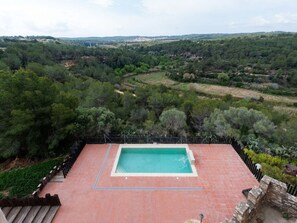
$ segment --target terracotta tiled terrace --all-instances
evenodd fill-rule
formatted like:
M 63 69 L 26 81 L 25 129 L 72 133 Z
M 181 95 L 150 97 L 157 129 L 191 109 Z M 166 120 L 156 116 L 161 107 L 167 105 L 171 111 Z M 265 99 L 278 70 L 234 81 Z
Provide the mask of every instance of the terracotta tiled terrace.
M 43 190 L 41 195 L 48 193 L 59 195 L 62 205 L 53 222 L 58 223 L 119 223 L 182 223 L 188 219 L 197 219 L 202 212 L 205 217 L 203 222 L 214 223 L 222 221 L 226 218 L 230 218 L 236 205 L 245 198 L 241 191 L 259 184 L 235 151 L 231 145 L 199 144 L 188 145 L 196 157 L 196 166 L 198 177 L 114 177 L 110 176 L 115 157 L 119 146 L 118 144 L 87 144 L 63 182 L 50 182 Z

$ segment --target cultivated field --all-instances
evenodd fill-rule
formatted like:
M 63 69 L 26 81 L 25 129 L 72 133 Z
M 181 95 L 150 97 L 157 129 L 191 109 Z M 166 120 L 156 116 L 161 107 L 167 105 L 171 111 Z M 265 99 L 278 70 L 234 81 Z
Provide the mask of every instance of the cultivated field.
M 155 73 L 143 74 L 131 77 L 126 80 L 127 83 L 136 85 L 141 83 L 153 85 L 160 85 L 162 84 L 168 87 L 179 90 L 192 90 L 209 95 L 218 96 L 223 96 L 230 93 L 233 97 L 242 98 L 257 98 L 263 97 L 265 101 L 289 104 L 295 103 L 297 102 L 297 98 L 291 97 L 281 96 L 266 94 L 253 90 L 249 90 L 241 88 L 223 86 L 207 84 L 189 83 L 180 83 L 176 81 L 170 79 L 166 76 L 164 72 L 157 72 Z

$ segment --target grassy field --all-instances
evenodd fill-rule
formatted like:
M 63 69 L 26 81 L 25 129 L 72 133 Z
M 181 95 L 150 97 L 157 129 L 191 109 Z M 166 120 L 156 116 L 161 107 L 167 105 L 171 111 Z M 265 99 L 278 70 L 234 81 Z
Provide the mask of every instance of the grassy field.
M 15 169 L 10 171 L 5 171 L 0 174 L 0 198 L 7 197 L 24 197 L 31 194 L 36 188 L 42 178 L 47 175 L 52 168 L 56 165 L 58 165 L 63 162 L 63 157 L 59 157 L 54 159 L 48 160 L 28 167 Z
M 168 78 L 165 74 L 165 72 L 157 72 L 155 73 L 143 74 L 131 77 L 126 79 L 126 83 L 131 84 L 137 85 L 141 84 L 160 85 L 162 84 L 166 86 L 174 89 L 181 90 L 185 91 L 190 89 L 195 91 L 198 93 L 202 93 L 207 95 L 216 96 L 223 96 L 230 93 L 233 97 L 240 98 L 258 98 L 263 97 L 265 101 L 267 101 L 285 104 L 292 104 L 297 102 L 297 98 L 283 96 L 279 96 L 261 93 L 257 91 L 240 88 L 223 86 L 207 84 L 187 83 L 183 83 L 177 82 Z

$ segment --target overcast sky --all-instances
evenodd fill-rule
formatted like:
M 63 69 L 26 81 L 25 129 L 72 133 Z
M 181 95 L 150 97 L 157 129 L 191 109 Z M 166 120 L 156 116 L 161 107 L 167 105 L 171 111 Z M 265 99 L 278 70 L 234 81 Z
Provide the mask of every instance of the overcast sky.
M 57 37 L 101 36 L 130 35 L 176 35 L 185 34 L 254 32 L 263 31 L 297 31 L 297 0 L 45 0 L 0 0 L 0 36 L 5 35 L 49 35 Z

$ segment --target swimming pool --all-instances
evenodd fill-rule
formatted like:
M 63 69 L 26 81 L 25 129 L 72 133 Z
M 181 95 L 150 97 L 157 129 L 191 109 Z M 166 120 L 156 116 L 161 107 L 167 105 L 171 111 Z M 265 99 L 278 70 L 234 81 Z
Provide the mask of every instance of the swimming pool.
M 120 145 L 114 164 L 112 171 L 111 176 L 198 176 L 194 165 L 190 163 L 188 156 L 188 152 L 189 150 L 187 145 L 166 145 L 162 144 L 158 145 L 154 144 L 145 144 L 141 145 Z

